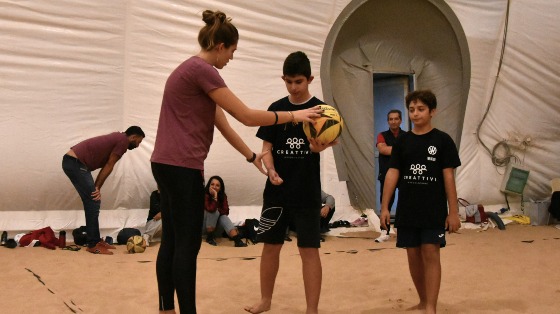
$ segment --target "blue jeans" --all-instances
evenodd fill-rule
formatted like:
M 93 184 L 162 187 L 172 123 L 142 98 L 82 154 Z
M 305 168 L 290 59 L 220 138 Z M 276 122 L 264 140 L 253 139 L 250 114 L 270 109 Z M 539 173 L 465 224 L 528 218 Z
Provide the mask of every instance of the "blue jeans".
M 100 200 L 93 200 L 91 193 L 95 191 L 95 185 L 91 173 L 85 165 L 76 158 L 65 154 L 62 161 L 62 167 L 64 172 L 68 177 L 77 191 L 83 203 L 86 221 L 87 243 L 88 247 L 94 247 L 100 240 L 99 222 L 98 220 L 100 208 Z

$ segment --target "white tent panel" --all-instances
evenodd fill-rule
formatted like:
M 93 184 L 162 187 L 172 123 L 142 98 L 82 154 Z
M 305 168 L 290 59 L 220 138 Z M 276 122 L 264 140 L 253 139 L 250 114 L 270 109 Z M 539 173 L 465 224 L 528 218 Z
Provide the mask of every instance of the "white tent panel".
M 103 188 L 101 225 L 106 228 L 142 223 L 147 211 L 149 194 L 155 188 L 149 162 L 154 142 L 163 88 L 168 74 L 183 60 L 198 51 L 197 32 L 202 25 L 201 14 L 204 9 L 220 9 L 232 17 L 242 36 L 235 57 L 221 73 L 232 90 L 251 107 L 265 109 L 273 101 L 285 95 L 286 91 L 280 78 L 283 60 L 291 51 L 304 50 L 310 58 L 315 79 L 311 85 L 312 93 L 322 99 L 321 58 L 325 41 L 333 24 L 350 0 L 330 1 L 215 1 L 23 1 L 9 0 L 0 2 L 0 128 L 3 151 L 0 158 L 0 230 L 29 230 L 49 225 L 54 228 L 70 228 L 82 224 L 83 215 L 79 198 L 61 168 L 61 158 L 69 147 L 86 138 L 115 131 L 123 131 L 130 125 L 140 125 L 148 135 L 139 148 L 126 154 L 119 162 Z M 560 51 L 559 2 L 544 0 L 511 0 L 505 49 L 499 77 L 494 90 L 494 81 L 500 63 L 501 47 L 508 0 L 479 1 L 445 0 L 460 21 L 468 42 L 471 67 L 471 77 L 460 148 L 463 165 L 456 171 L 459 195 L 474 202 L 499 205 L 505 201 L 499 187 L 504 169 L 493 166 L 490 156 L 477 140 L 476 131 L 492 98 L 490 109 L 480 129 L 480 139 L 491 149 L 503 139 L 532 139 L 526 149 L 510 141 L 512 151 L 532 170 L 525 198 L 542 199 L 550 195 L 549 180 L 560 175 L 559 115 Z M 218 174 L 224 177 L 236 217 L 258 214 L 265 178 L 217 134 L 206 164 L 206 176 Z M 333 154 L 330 150 L 322 154 L 322 178 L 325 189 L 336 197 L 338 210 L 350 209 L 346 182 L 339 182 Z M 230 122 L 255 152 L 262 144 L 255 136 L 257 128 L 247 128 L 230 117 Z M 351 126 L 345 132 L 354 128 L 371 130 L 371 126 Z

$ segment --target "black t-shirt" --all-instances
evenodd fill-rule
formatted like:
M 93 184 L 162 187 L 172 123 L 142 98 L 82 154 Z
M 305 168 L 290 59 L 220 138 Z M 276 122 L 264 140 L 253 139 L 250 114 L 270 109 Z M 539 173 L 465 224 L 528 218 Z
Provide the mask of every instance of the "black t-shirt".
M 321 207 L 320 158 L 320 154 L 311 152 L 307 138 L 303 130 L 303 123 L 294 124 L 290 123 L 260 127 L 257 133 L 257 137 L 272 144 L 272 154 L 276 171 L 283 180 L 281 185 L 275 186 L 267 179 L 264 194 L 264 202 L 287 206 L 302 206 Z M 271 104 L 268 111 L 294 111 L 306 109 L 323 103 L 322 101 L 314 97 L 304 104 L 294 105 L 289 101 L 287 96 Z
M 399 170 L 399 196 L 396 213 L 395 226 L 400 227 L 438 228 L 444 227 L 448 211 L 447 206 L 447 200 L 443 177 L 443 168 L 455 168 L 461 165 L 457 149 L 451 137 L 446 133 L 434 128 L 428 133 L 421 135 L 417 135 L 411 132 L 407 132 L 397 140 L 392 149 L 390 168 L 395 168 Z

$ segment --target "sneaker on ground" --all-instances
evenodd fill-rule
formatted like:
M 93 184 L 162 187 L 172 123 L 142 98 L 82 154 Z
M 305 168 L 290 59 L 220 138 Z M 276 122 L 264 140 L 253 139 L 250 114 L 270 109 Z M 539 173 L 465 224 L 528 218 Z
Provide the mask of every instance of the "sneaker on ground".
M 387 241 L 391 238 L 390 237 L 389 235 L 383 235 L 379 236 L 379 237 L 375 239 L 375 242 L 380 243 Z
M 366 218 L 360 217 L 351 223 L 352 226 L 357 227 L 365 227 L 369 225 L 368 223 L 368 219 Z

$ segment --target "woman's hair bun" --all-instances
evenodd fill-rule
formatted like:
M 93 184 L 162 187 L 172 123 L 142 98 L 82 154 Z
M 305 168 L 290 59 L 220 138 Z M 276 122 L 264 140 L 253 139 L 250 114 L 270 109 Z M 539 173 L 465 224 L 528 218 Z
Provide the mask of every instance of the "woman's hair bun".
M 202 20 L 208 25 L 212 25 L 218 21 L 221 23 L 227 22 L 227 18 L 226 14 L 220 11 L 217 11 L 205 10 L 202 15 Z

